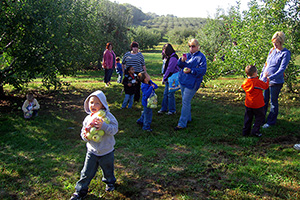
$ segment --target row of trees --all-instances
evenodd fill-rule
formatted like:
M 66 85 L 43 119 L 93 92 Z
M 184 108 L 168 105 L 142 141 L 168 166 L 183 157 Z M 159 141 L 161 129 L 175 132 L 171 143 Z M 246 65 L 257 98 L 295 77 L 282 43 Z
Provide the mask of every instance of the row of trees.
M 239 2 L 225 14 L 223 10 L 217 10 L 215 19 L 206 19 L 205 24 L 200 18 L 198 25 L 171 30 L 167 26 L 160 30 L 147 28 L 147 26 L 132 27 L 133 22 L 149 20 L 153 23 L 170 21 L 191 24 L 198 20 L 186 18 L 179 19 L 173 16 L 159 17 L 153 14 L 149 15 L 141 13 L 137 8 L 125 4 L 121 5 L 105 0 L 27 0 L 13 1 L 3 0 L 0 4 L 1 8 L 0 19 L 0 94 L 3 94 L 3 84 L 10 84 L 18 88 L 37 77 L 42 77 L 44 85 L 48 87 L 52 86 L 59 87 L 61 83 L 58 78 L 61 75 L 71 75 L 78 70 L 91 65 L 99 65 L 102 58 L 102 53 L 107 42 L 113 42 L 116 54 L 121 56 L 128 50 L 131 41 L 138 41 L 143 49 L 151 48 L 161 41 L 162 36 L 167 36 L 170 43 L 186 45 L 186 41 L 193 37 L 199 39 L 202 50 L 208 58 L 208 70 L 206 79 L 210 80 L 229 73 L 238 74 L 244 74 L 244 66 L 255 63 L 261 68 L 265 61 L 271 45 L 271 37 L 278 30 L 285 32 L 287 37 L 286 47 L 292 52 L 292 59 L 286 73 L 286 79 L 290 90 L 298 80 L 299 70 L 294 63 L 295 59 L 299 54 L 300 47 L 299 2 L 295 0 L 265 0 L 259 5 L 256 0 L 252 0 L 249 5 L 249 9 L 241 14 Z M 237 44 L 236 48 L 231 44 L 234 40 Z
M 273 46 L 271 42 L 271 38 L 276 31 L 283 31 L 286 35 L 286 42 L 284 46 L 291 51 L 291 60 L 285 74 L 285 78 L 288 88 L 293 92 L 293 86 L 299 82 L 300 69 L 295 64 L 295 59 L 300 53 L 300 4 L 298 0 L 266 0 L 259 2 L 252 0 L 249 4 L 249 10 L 245 11 L 241 14 L 239 3 L 231 8 L 227 14 L 219 9 L 216 15 L 216 19 L 208 19 L 204 27 L 198 30 L 195 37 L 198 39 L 201 45 L 201 49 L 208 59 L 208 70 L 206 80 L 212 79 L 229 74 L 236 74 L 245 75 L 244 68 L 250 64 L 256 64 L 260 71 L 265 63 L 269 51 Z M 233 42 L 237 42 L 237 46 L 233 46 Z
M 20 88 L 25 84 L 37 77 L 41 77 L 45 86 L 49 88 L 50 86 L 59 87 L 61 84 L 58 77 L 62 75 L 72 75 L 78 70 L 93 65 L 100 65 L 106 42 L 112 42 L 114 45 L 114 51 L 120 56 L 129 50 L 130 42 L 134 40 L 143 44 L 145 48 L 153 47 L 153 41 L 159 42 L 161 38 L 160 34 L 150 30 L 146 30 L 129 28 L 132 24 L 133 19 L 132 10 L 118 4 L 105 0 L 83 0 L 79 1 L 75 0 L 26 0 L 14 1 L 2 0 L 0 3 L 1 8 L 0 19 L 0 95 L 3 95 L 3 85 L 8 84 L 12 85 L 16 88 Z M 150 43 L 144 44 L 149 41 Z

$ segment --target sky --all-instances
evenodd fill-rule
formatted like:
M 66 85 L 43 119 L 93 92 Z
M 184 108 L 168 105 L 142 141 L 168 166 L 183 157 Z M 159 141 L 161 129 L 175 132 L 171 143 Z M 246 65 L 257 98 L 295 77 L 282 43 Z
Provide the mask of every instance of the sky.
M 223 8 L 226 12 L 230 6 L 237 6 L 237 0 L 182 0 L 178 1 L 174 0 L 109 0 L 121 4 L 128 3 L 140 9 L 145 13 L 151 12 L 160 15 L 165 15 L 170 14 L 179 17 L 193 17 L 208 18 L 206 17 L 214 18 L 217 8 Z M 241 10 L 248 10 L 248 5 L 247 5 L 250 0 L 241 0 Z

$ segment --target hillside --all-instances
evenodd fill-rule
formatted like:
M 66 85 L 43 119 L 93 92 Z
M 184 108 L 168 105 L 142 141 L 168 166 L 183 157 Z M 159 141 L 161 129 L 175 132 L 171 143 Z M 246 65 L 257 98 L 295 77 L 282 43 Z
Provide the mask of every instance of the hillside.
M 138 8 L 130 4 L 125 3 L 127 4 L 119 4 L 120 7 L 124 10 L 128 10 L 132 15 L 132 25 L 135 26 L 144 26 L 150 29 L 155 28 L 153 29 L 165 30 L 169 30 L 177 28 L 196 28 L 200 27 L 207 22 L 205 18 L 182 18 L 172 15 L 161 16 L 154 13 L 144 13 Z

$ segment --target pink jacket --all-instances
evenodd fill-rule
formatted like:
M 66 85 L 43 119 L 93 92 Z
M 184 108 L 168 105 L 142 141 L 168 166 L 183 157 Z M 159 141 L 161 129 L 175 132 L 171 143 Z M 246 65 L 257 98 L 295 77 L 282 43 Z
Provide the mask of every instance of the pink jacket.
M 110 52 L 109 50 L 105 50 L 103 55 L 103 59 L 102 66 L 104 69 L 112 69 L 114 67 L 113 64 L 113 63 L 117 63 L 112 60 L 116 58 L 116 57 L 114 52 L 112 51 Z

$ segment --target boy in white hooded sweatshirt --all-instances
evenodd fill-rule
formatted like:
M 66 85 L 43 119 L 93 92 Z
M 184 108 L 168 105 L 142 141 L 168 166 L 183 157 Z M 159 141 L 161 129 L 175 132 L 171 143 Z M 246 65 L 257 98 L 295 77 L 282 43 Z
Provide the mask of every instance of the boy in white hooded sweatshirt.
M 84 103 L 84 109 L 88 116 L 84 119 L 83 124 L 81 131 L 81 136 L 84 141 L 86 141 L 87 151 L 83 169 L 82 168 L 80 179 L 77 183 L 75 187 L 76 191 L 71 198 L 71 200 L 76 200 L 83 199 L 87 195 L 88 191 L 88 187 L 91 181 L 95 175 L 100 165 L 103 175 L 102 181 L 106 183 L 106 191 L 114 191 L 114 184 L 116 181 L 114 174 L 114 149 L 115 141 L 114 136 L 118 131 L 118 122 L 112 113 L 110 112 L 106 98 L 103 92 L 98 90 L 91 94 L 87 97 Z M 93 115 L 101 110 L 105 111 L 106 117 L 109 122 L 97 119 L 95 120 L 93 126 L 98 130 L 102 130 L 105 132 L 100 141 L 96 142 L 88 139 L 87 134 L 88 136 L 87 129 L 95 117 Z

